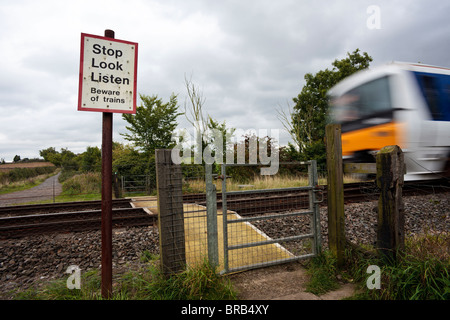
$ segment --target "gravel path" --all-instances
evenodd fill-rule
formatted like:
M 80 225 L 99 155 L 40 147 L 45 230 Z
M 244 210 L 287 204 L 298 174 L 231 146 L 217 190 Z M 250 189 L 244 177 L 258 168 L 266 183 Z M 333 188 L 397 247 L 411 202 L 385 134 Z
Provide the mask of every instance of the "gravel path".
M 0 299 L 11 299 L 10 291 L 19 288 L 24 289 L 38 282 L 44 283 L 50 280 L 64 277 L 66 269 L 72 265 L 78 265 L 83 272 L 100 267 L 101 259 L 101 231 L 90 231 L 64 234 L 55 234 L 25 237 L 20 239 L 0 240 Z M 425 232 L 450 232 L 450 192 L 433 195 L 404 197 L 406 230 L 406 235 L 417 234 Z M 141 266 L 140 257 L 142 252 L 147 251 L 154 254 L 159 254 L 158 227 L 134 227 L 113 230 L 113 275 L 132 269 L 135 270 Z M 347 238 L 356 244 L 374 244 L 376 237 L 376 212 L 374 211 L 375 201 L 345 205 Z M 298 229 L 308 228 L 300 218 L 286 218 L 280 223 L 279 219 L 273 222 L 269 221 L 258 225 L 266 234 L 277 237 L 288 236 L 293 232 L 298 233 Z M 327 248 L 327 215 L 325 206 L 321 211 L 321 225 L 323 245 Z
M 60 173 L 59 173 L 49 178 L 39 185 L 35 187 L 25 190 L 0 195 L 0 206 L 6 206 L 10 205 L 30 202 L 35 201 L 48 200 L 52 200 L 54 196 L 59 195 L 62 191 L 62 187 L 58 180 Z

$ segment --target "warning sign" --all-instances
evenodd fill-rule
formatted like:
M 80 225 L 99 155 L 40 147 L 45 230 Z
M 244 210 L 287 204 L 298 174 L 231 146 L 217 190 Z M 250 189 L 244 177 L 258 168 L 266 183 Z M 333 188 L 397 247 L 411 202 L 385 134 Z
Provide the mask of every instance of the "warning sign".
M 136 87 L 138 43 L 81 33 L 81 50 L 78 111 L 91 111 L 125 113 L 136 113 Z

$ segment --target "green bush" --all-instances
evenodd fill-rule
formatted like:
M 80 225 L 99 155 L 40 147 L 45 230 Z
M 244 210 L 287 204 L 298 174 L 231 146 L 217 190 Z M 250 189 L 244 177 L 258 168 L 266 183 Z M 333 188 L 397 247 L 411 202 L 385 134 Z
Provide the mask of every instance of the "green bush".
M 52 166 L 50 167 L 45 167 L 23 168 L 15 168 L 6 172 L 0 172 L 0 183 L 3 184 L 15 182 L 33 178 L 40 175 L 53 173 L 57 168 Z
M 101 193 L 101 173 L 88 172 L 90 173 L 77 174 L 63 182 L 62 187 L 63 193 L 68 195 L 83 194 L 90 194 Z

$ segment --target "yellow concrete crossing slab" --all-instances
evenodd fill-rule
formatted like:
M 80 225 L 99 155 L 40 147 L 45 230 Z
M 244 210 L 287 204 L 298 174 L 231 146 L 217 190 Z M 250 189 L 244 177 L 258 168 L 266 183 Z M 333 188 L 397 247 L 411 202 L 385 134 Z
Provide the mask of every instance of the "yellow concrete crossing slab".
M 184 204 L 184 218 L 186 261 L 188 265 L 193 265 L 201 262 L 208 256 L 206 207 L 195 204 Z M 228 265 L 230 269 L 282 260 L 294 257 L 290 252 L 277 243 L 230 250 L 229 249 L 228 260 Z M 228 244 L 231 246 L 264 241 L 271 239 L 249 222 L 228 223 Z M 218 208 L 217 217 L 218 243 L 219 261 L 219 270 L 224 270 L 223 233 L 223 218 L 222 211 Z M 143 207 L 153 213 L 157 213 L 157 201 L 156 197 L 142 197 L 140 198 L 133 198 L 132 204 L 136 207 Z M 228 210 L 227 220 L 241 219 L 241 217 L 235 212 Z

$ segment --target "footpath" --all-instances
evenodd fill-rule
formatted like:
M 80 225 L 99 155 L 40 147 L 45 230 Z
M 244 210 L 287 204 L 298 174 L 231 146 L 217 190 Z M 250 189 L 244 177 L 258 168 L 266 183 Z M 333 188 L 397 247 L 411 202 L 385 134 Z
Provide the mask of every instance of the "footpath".
M 342 283 L 338 289 L 319 296 L 306 291 L 306 285 L 309 279 L 304 266 L 297 262 L 286 264 L 242 272 L 230 275 L 229 278 L 232 283 L 234 288 L 238 290 L 238 299 L 241 300 L 341 300 L 352 296 L 355 292 L 355 286 L 350 283 Z
M 62 191 L 62 185 L 59 183 L 58 178 L 60 173 L 49 178 L 39 185 L 35 187 L 29 189 L 0 195 L 0 206 L 5 206 L 24 203 L 36 201 L 48 200 L 52 200 L 54 196 L 59 195 Z

